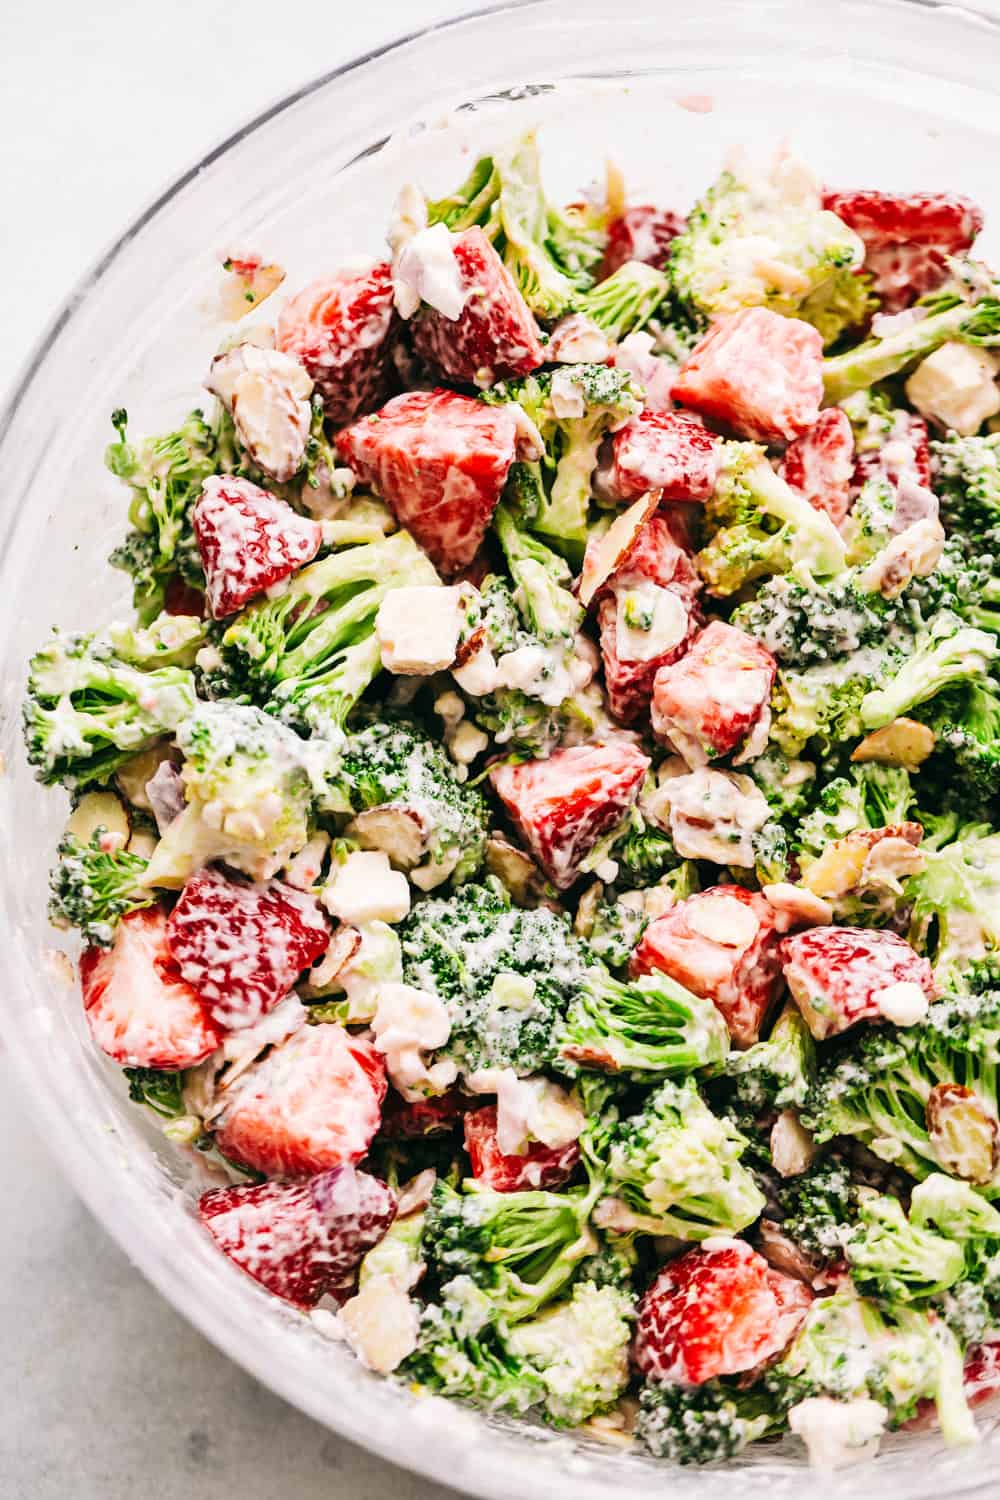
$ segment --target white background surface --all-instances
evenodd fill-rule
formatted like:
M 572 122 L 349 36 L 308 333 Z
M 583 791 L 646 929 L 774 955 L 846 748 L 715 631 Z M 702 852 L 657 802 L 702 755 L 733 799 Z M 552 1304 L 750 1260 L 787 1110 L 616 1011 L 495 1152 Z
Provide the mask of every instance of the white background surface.
M 150 1288 L 76 1198 L 33 1130 L 4 1059 L 0 1037 L 0 1317 L 4 1396 L 0 1404 L 0 1500 L 270 1500 L 279 1495 L 301 1500 L 427 1500 L 440 1489 L 403 1474 L 300 1416 L 216 1352 Z M 4 225 L 0 238 L 0 393 L 10 384 L 45 324 L 89 264 L 165 184 L 248 118 L 308 79 L 429 21 L 476 8 L 475 0 L 250 0 L 222 5 L 193 0 L 0 0 L 0 172 Z

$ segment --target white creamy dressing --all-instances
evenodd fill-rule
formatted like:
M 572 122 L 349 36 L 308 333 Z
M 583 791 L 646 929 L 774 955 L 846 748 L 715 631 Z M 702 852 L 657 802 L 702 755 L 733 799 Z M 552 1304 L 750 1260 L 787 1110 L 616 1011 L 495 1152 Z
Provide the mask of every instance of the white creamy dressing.
M 402 243 L 395 257 L 392 273 L 395 305 L 402 319 L 410 319 L 423 303 L 437 311 L 450 321 L 458 321 L 471 294 L 454 252 L 454 237 L 442 222 L 417 230 Z

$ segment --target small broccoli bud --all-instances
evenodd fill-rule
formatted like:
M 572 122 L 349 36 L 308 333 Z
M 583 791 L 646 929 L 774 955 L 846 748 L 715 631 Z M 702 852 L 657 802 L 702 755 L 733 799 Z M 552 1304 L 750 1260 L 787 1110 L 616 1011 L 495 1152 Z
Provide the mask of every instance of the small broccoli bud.
M 745 1106 L 758 1112 L 802 1105 L 815 1075 L 815 1044 L 798 1010 L 788 1005 L 777 1019 L 768 1038 L 755 1044 L 745 1051 L 731 1054 L 726 1065 L 726 1077 L 733 1081 L 735 1097 Z
M 946 1290 L 961 1278 L 965 1267 L 965 1255 L 960 1244 L 908 1220 L 898 1199 L 867 1192 L 859 1196 L 857 1221 L 846 1241 L 845 1250 L 854 1283 L 863 1294 L 902 1303 L 926 1299 Z
M 712 1002 L 693 995 L 666 974 L 645 975 L 631 982 L 616 981 L 596 966 L 589 970 L 555 1037 L 557 1066 L 572 1075 L 579 1068 L 594 1068 L 638 1076 L 685 1073 L 720 1063 L 728 1053 L 729 1037 L 725 1021 Z
M 620 343 L 625 337 L 640 330 L 655 314 L 670 293 L 670 280 L 664 273 L 640 261 L 628 261 L 590 291 L 577 299 L 576 310 L 585 315 L 607 334 L 612 343 Z
M 860 710 L 862 725 L 869 730 L 881 727 L 906 714 L 916 706 L 927 701 L 951 683 L 982 678 L 1000 654 L 1000 645 L 993 634 L 962 625 L 956 617 L 944 614 L 935 618 L 927 632 L 917 638 L 913 649 L 886 685 L 872 690 L 863 699 Z
M 636 1436 L 653 1455 L 683 1465 L 708 1463 L 733 1458 L 750 1443 L 765 1435 L 776 1423 L 776 1417 L 768 1408 L 771 1404 L 767 1395 L 758 1391 L 741 1391 L 712 1381 L 695 1387 L 676 1385 L 645 1386 L 640 1393 L 640 1410 L 636 1424 Z
M 980 549 L 984 539 L 1000 528 L 1000 432 L 985 436 L 962 437 L 952 433 L 947 439 L 932 444 L 935 490 L 940 499 L 941 518 L 947 529 L 963 539 L 965 548 Z
M 65 836 L 59 846 L 59 861 L 50 874 L 49 918 L 56 924 L 77 927 L 88 944 L 110 946 L 119 919 L 127 913 L 153 904 L 155 896 L 141 884 L 148 861 L 119 847 L 105 848 L 99 830 L 86 845 L 72 835 Z
M 610 1285 L 599 1287 L 587 1280 L 575 1284 L 570 1300 L 547 1307 L 536 1319 L 518 1324 L 505 1343 L 509 1351 L 537 1372 L 546 1390 L 546 1412 L 556 1425 L 575 1426 L 612 1406 L 625 1390 L 629 1375 L 630 1317 L 634 1308 L 630 1297 Z
M 925 869 L 909 882 L 908 894 L 911 904 L 909 940 L 931 959 L 939 983 L 960 986 L 972 959 L 983 958 L 1000 948 L 1000 836 L 984 824 L 964 826 L 953 839 L 925 852 Z

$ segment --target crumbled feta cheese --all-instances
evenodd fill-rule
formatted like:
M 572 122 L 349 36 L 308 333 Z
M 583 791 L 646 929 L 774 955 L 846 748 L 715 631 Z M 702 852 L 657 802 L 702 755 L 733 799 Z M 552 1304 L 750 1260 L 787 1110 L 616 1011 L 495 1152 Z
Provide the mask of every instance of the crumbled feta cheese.
M 404 983 L 386 982 L 379 987 L 376 1011 L 372 1023 L 376 1049 L 385 1056 L 387 1072 L 394 1085 L 406 1099 L 417 1100 L 431 1093 L 440 1093 L 456 1080 L 457 1068 L 450 1059 L 442 1059 L 428 1066 L 425 1054 L 445 1044 L 450 1034 L 451 1026 L 446 1006 L 438 996 Z
M 637 332 L 629 335 L 616 347 L 614 358 L 615 367 L 627 371 L 633 375 L 644 393 L 644 405 L 647 410 L 666 411 L 674 409 L 670 391 L 676 377 L 677 364 L 674 360 L 654 351 L 655 343 L 653 336 L 647 332 Z
M 460 317 L 469 295 L 454 250 L 454 237 L 442 222 L 428 227 L 419 229 L 402 243 L 396 256 L 393 269 L 393 283 L 396 308 L 404 319 L 411 318 L 423 302 L 453 322 Z
M 302 465 L 313 413 L 309 399 L 314 382 L 299 361 L 291 355 L 247 342 L 228 350 L 214 359 L 205 385 L 231 413 L 238 439 L 256 465 L 277 482 L 289 481 Z
M 906 395 L 921 414 L 941 427 L 965 435 L 974 435 L 986 420 L 1000 412 L 1000 388 L 997 383 L 997 358 L 987 350 L 963 343 L 949 341 L 920 363 L 905 384 Z
M 489 737 L 471 722 L 464 720 L 456 728 L 448 743 L 448 749 L 453 759 L 461 766 L 467 766 L 489 747 Z
M 914 981 L 899 981 L 880 990 L 873 996 L 875 1005 L 887 1021 L 902 1027 L 912 1026 L 923 1020 L 929 1008 L 929 1000 L 923 988 Z
M 420 189 L 413 183 L 406 183 L 400 190 L 394 202 L 386 235 L 387 241 L 394 258 L 416 234 L 427 227 L 428 216 L 426 199 Z
M 599 363 L 606 360 L 614 347 L 602 329 L 584 314 L 575 313 L 562 318 L 552 329 L 546 352 L 548 360 L 569 364 L 582 362 Z
M 494 691 L 498 683 L 498 670 L 496 660 L 489 646 L 480 646 L 460 667 L 452 668 L 452 674 L 457 684 L 472 697 L 483 697 Z
M 463 586 L 411 585 L 392 589 L 383 599 L 376 616 L 375 629 L 379 643 L 383 668 L 395 674 L 425 676 L 449 667 L 456 657 L 468 592 Z
M 789 1428 L 806 1443 L 811 1466 L 820 1470 L 829 1471 L 872 1458 L 876 1455 L 881 1436 L 885 1429 L 888 1414 L 884 1407 L 869 1398 L 860 1398 L 846 1402 L 823 1396 L 807 1398 L 791 1408 L 788 1415 Z
M 349 854 L 345 860 L 332 871 L 321 898 L 328 911 L 343 922 L 356 925 L 374 921 L 393 923 L 401 922 L 410 910 L 409 886 L 405 875 L 392 869 L 387 855 L 380 851 L 357 851 Z
M 662 782 L 657 792 L 657 808 L 664 806 L 668 809 L 669 829 L 677 851 L 684 858 L 706 859 L 718 864 L 752 867 L 754 863 L 752 836 L 767 822 L 770 814 L 767 801 L 749 776 L 700 768 L 685 775 L 675 775 Z
M 649 661 L 672 650 L 684 640 L 689 626 L 688 610 L 676 590 L 659 586 L 646 579 L 632 584 L 618 586 L 613 590 L 617 605 L 615 643 L 617 656 L 624 661 Z

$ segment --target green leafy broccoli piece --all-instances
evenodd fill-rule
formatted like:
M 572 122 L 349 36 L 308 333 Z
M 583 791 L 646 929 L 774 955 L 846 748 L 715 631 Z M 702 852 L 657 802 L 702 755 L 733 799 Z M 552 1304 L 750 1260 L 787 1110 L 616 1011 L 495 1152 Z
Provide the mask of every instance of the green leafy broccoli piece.
M 133 1101 L 147 1106 L 163 1117 L 169 1119 L 185 1113 L 182 1094 L 185 1082 L 185 1072 L 173 1072 L 144 1068 L 127 1068 L 123 1070 L 128 1083 L 129 1098 Z
M 844 741 L 858 738 L 862 732 L 860 716 L 861 704 L 880 679 L 888 663 L 899 658 L 888 641 L 882 648 L 865 648 L 840 661 L 819 665 L 796 671 L 779 667 L 771 702 L 772 719 L 771 738 L 785 755 L 795 759 L 812 739 L 823 753 L 831 752 Z
M 127 439 L 127 413 L 119 408 L 111 417 L 118 436 L 105 453 L 105 464 L 112 473 L 127 483 L 133 493 L 129 509 L 130 530 L 123 544 L 112 553 L 110 562 L 133 576 L 134 604 L 143 624 L 152 620 L 163 607 L 167 583 L 179 574 L 196 585 L 203 582 L 199 556 L 189 518 L 205 479 L 217 471 L 215 436 L 200 411 L 192 411 L 176 431 L 145 439 L 136 449 Z
M 936 741 L 935 754 L 927 769 L 929 774 L 942 769 L 949 782 L 959 782 L 972 806 L 987 807 L 1000 791 L 1000 692 L 990 683 L 969 682 L 944 690 L 926 706 L 920 717 L 934 730 Z
M 583 933 L 590 951 L 604 964 L 613 969 L 624 968 L 649 922 L 642 905 L 625 899 L 602 900 L 596 904 L 588 930 Z M 575 930 L 581 932 L 578 925 Z
M 838 272 L 859 267 L 865 255 L 860 238 L 835 215 L 803 197 L 779 168 L 767 179 L 754 179 L 748 172 L 725 171 L 689 213 L 686 230 L 671 244 L 668 267 L 675 294 L 694 314 L 705 320 L 752 306 L 765 306 L 783 314 L 796 315 L 808 295 L 823 287 Z
M 417 1385 L 444 1396 L 468 1400 L 495 1412 L 506 1411 L 521 1414 L 544 1401 L 547 1392 L 539 1376 L 527 1363 L 510 1354 L 496 1327 L 494 1301 L 469 1275 L 456 1275 L 441 1289 L 441 1303 L 429 1303 L 424 1307 L 419 1328 L 417 1350 L 402 1363 L 399 1372 Z
M 960 1280 L 965 1268 L 965 1254 L 960 1244 L 908 1219 L 897 1198 L 863 1191 L 858 1198 L 857 1219 L 845 1243 L 845 1251 L 854 1284 L 863 1295 L 898 1303 L 926 1300 L 946 1290 Z
M 950 611 L 966 624 L 1000 635 L 1000 579 L 997 575 L 997 559 L 993 552 L 983 552 L 982 547 L 989 538 L 981 532 L 976 537 L 975 555 L 968 555 L 963 537 L 955 535 L 947 537 L 936 568 L 928 577 L 914 579 L 907 588 L 906 599 L 910 606 L 916 605 L 923 620 L 928 622 L 941 611 Z
M 519 1323 L 506 1338 L 506 1347 L 517 1359 L 522 1360 L 539 1375 L 546 1392 L 545 1407 L 549 1419 L 559 1426 L 575 1426 L 614 1405 L 627 1386 L 629 1375 L 629 1350 L 633 1304 L 631 1298 L 612 1286 L 597 1287 L 591 1280 L 576 1282 L 569 1300 L 550 1305 L 533 1320 Z
M 645 1385 L 639 1394 L 640 1407 L 635 1428 L 637 1439 L 655 1456 L 681 1465 L 702 1464 L 733 1458 L 749 1444 L 766 1435 L 776 1423 L 771 1396 L 758 1390 L 741 1390 L 714 1380 L 694 1387 L 678 1385 Z
M 861 724 L 867 731 L 882 727 L 933 697 L 951 683 L 975 681 L 988 674 L 992 663 L 1000 656 L 1000 645 L 995 635 L 962 624 L 956 616 L 943 612 L 933 620 L 927 630 L 916 636 L 912 649 L 885 684 L 874 688 L 865 695 L 860 708 Z
M 352 812 L 363 815 L 349 830 L 365 848 L 383 848 L 395 865 L 408 871 L 416 884 L 428 890 L 451 878 L 457 885 L 475 875 L 482 865 L 487 833 L 487 810 L 482 794 L 475 788 L 458 781 L 453 764 L 444 749 L 411 724 L 398 722 L 374 723 L 350 735 L 340 761 L 338 783 Z
M 705 521 L 712 538 L 697 556 L 698 568 L 712 594 L 728 598 L 756 579 L 787 572 L 800 565 L 819 578 L 839 574 L 845 567 L 844 543 L 829 517 L 814 507 L 774 472 L 759 445 L 742 442 L 728 442 L 723 445 L 723 463 L 713 496 L 705 507 Z
M 985 539 L 1000 529 L 1000 432 L 985 436 L 961 436 L 954 434 L 931 445 L 934 468 L 934 488 L 939 497 L 941 520 L 948 530 L 954 532 L 968 551 L 979 552 Z
M 842 658 L 864 647 L 882 643 L 895 613 L 894 606 L 877 594 L 864 590 L 852 572 L 819 583 L 807 574 L 794 573 L 765 580 L 754 599 L 737 607 L 731 622 L 757 639 L 780 661 L 795 669 Z
M 802 1174 L 781 1183 L 781 1231 L 808 1255 L 821 1262 L 841 1261 L 854 1218 L 855 1190 L 848 1168 L 835 1156 L 828 1156 L 817 1161 Z
M 925 851 L 925 868 L 908 882 L 908 897 L 912 901 L 909 941 L 931 959 L 939 983 L 960 989 L 972 960 L 982 959 L 1000 949 L 1000 835 L 985 824 L 963 826 L 955 840 Z
M 114 623 L 107 627 L 105 634 L 117 657 L 122 661 L 146 671 L 160 667 L 193 667 L 197 653 L 208 639 L 208 624 L 196 616 L 161 613 L 146 626 Z
M 645 817 L 637 804 L 631 810 L 623 829 L 611 847 L 609 855 L 619 866 L 619 883 L 642 887 L 658 880 L 663 875 L 682 868 L 685 864 L 677 853 L 670 836 Z M 684 895 L 689 894 L 698 889 L 696 869 L 688 864 L 686 874 L 678 877 L 685 888 Z M 687 888 L 693 878 L 695 883 Z
M 802 1111 L 803 1123 L 812 1130 L 819 1144 L 839 1136 L 854 1136 L 880 1158 L 919 1179 L 949 1168 L 939 1155 L 939 1141 L 927 1117 L 932 1088 L 949 1083 L 971 1091 L 978 1100 L 977 1112 L 997 1119 L 997 1072 L 1000 1043 L 1000 991 L 979 995 L 952 995 L 931 1006 L 924 1020 L 906 1029 L 890 1026 L 852 1033 L 820 1073 Z M 988 1197 L 1000 1190 L 991 1179 L 979 1185 Z
M 382 600 L 390 590 L 400 585 L 434 584 L 438 578 L 427 557 L 404 530 L 384 539 L 344 548 L 301 569 L 275 599 L 259 599 L 240 614 L 227 628 L 221 639 L 221 654 L 233 677 L 244 682 L 247 693 L 288 724 L 334 739 L 339 737 L 351 711 L 380 669 L 381 660 L 374 622 Z
M 579 1068 L 603 1070 L 640 1077 L 687 1073 L 722 1063 L 729 1049 L 729 1034 L 723 1018 L 712 1002 L 695 996 L 665 974 L 646 975 L 627 982 L 616 980 L 596 965 L 589 969 L 555 1034 L 556 1066 L 573 1076 Z
M 173 730 L 193 711 L 197 700 L 192 673 L 175 666 L 143 671 L 118 658 L 106 638 L 91 636 L 55 634 L 31 659 L 23 717 L 27 755 L 40 781 L 78 787 L 106 780 L 122 762 Z
M 335 748 L 323 740 L 306 741 L 257 708 L 230 703 L 204 703 L 180 726 L 176 738 L 185 760 L 180 773 L 185 783 L 187 807 L 166 829 L 151 858 L 145 879 L 148 885 L 179 888 L 193 871 L 212 860 L 222 860 L 259 881 L 271 878 L 308 841 L 313 804 L 325 805 L 336 766 Z
M 147 860 L 122 848 L 103 849 L 99 830 L 87 845 L 69 833 L 60 841 L 58 862 L 50 873 L 49 918 L 55 925 L 76 927 L 89 945 L 110 946 L 119 919 L 127 913 L 152 905 L 156 898 L 141 882 L 147 867 Z
M 815 806 L 799 823 L 796 844 L 802 868 L 807 870 L 832 843 L 856 831 L 867 831 L 901 824 L 908 819 L 916 796 L 908 773 L 904 768 L 865 763 L 851 766 L 846 774 L 828 781 L 819 792 Z
M 955 295 L 936 295 L 926 316 L 882 337 L 874 337 L 824 361 L 824 383 L 827 403 L 834 403 L 905 370 L 946 343 L 955 341 L 988 346 L 1000 343 L 1000 301 L 992 288 L 991 293 L 971 302 Z
M 982 1342 L 995 1326 L 1000 1308 L 1000 1212 L 969 1184 L 942 1174 L 933 1174 L 913 1190 L 909 1215 L 911 1224 L 921 1227 L 931 1226 L 961 1248 L 964 1260 L 964 1276 L 933 1301 L 962 1343 Z
M 835 344 L 845 335 L 864 327 L 880 305 L 878 296 L 874 293 L 872 278 L 868 275 L 846 267 L 836 271 L 824 282 L 805 297 L 795 313 L 798 318 L 813 325 L 821 334 L 825 349 Z
M 643 262 L 633 260 L 625 263 L 591 290 L 577 299 L 575 310 L 585 315 L 606 333 L 611 343 L 619 343 L 627 336 L 640 330 L 654 315 L 670 294 L 670 280 L 666 274 Z
M 816 1063 L 815 1044 L 799 1011 L 793 1006 L 786 1006 L 776 1021 L 768 1038 L 754 1044 L 745 1051 L 731 1053 L 726 1064 L 725 1075 L 732 1083 L 734 1096 L 746 1108 L 760 1112 L 802 1105 L 815 1076 Z
M 788 758 L 776 745 L 770 745 L 764 754 L 753 760 L 751 768 L 754 781 L 766 799 L 774 816 L 780 819 L 792 819 L 800 817 L 805 812 L 811 797 L 816 777 L 816 767 L 809 761 Z
M 762 1212 L 766 1202 L 751 1173 L 739 1161 L 747 1140 L 727 1119 L 714 1116 L 691 1082 L 663 1081 L 649 1097 L 642 1112 L 621 1122 L 612 1132 L 607 1155 L 607 1190 L 612 1196 L 599 1203 L 595 1221 L 603 1227 L 698 1241 L 719 1233 L 736 1233 L 750 1225 Z

